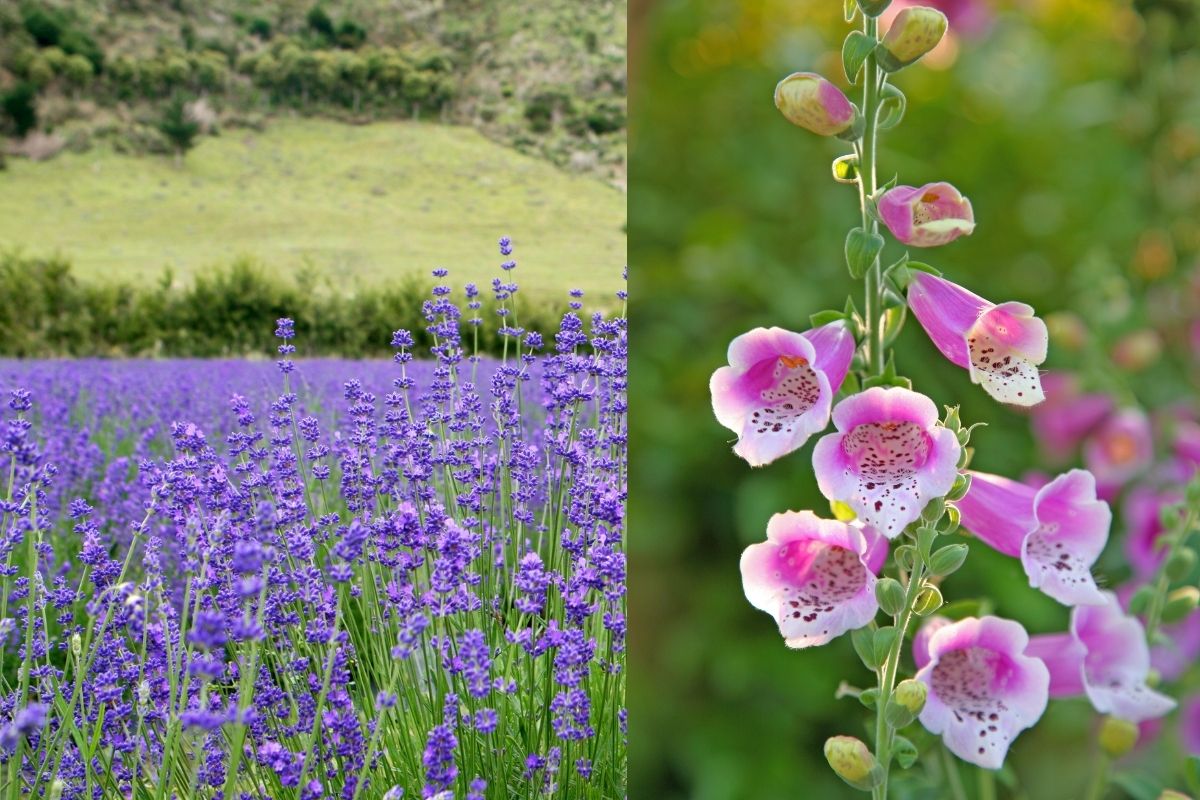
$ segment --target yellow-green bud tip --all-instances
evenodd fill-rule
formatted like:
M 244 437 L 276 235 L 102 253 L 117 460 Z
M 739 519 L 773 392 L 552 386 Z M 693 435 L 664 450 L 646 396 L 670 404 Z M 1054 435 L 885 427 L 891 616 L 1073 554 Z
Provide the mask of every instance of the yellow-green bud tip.
M 922 711 L 926 702 L 928 691 L 926 684 L 914 679 L 905 679 L 896 686 L 893 696 L 897 702 L 916 715 Z
M 936 9 L 919 6 L 904 8 L 896 17 L 880 45 L 881 50 L 877 52 L 881 67 L 891 72 L 913 63 L 936 47 L 946 32 L 948 24 L 945 15 Z
M 882 779 L 882 770 L 874 756 L 861 740 L 850 736 L 834 736 L 827 740 L 824 747 L 824 754 L 829 764 L 836 774 L 853 787 L 867 791 L 878 785 Z
M 1132 722 L 1109 716 L 1104 719 L 1099 734 L 1099 743 L 1105 754 L 1114 759 L 1119 758 L 1128 753 L 1137 743 L 1139 732 L 1138 726 Z

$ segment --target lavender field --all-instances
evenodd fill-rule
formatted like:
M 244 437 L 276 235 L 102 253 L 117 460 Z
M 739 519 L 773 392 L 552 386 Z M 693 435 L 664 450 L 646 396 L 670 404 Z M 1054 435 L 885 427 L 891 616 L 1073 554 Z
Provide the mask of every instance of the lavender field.
M 626 328 L 624 318 L 587 317 L 576 297 L 556 333 L 523 332 L 512 317 L 500 315 L 509 342 L 501 359 L 474 355 L 472 329 L 443 285 L 424 306 L 433 353 L 412 353 L 413 333 L 397 330 L 394 361 L 310 360 L 302 358 L 304 331 L 277 321 L 280 360 L 266 361 L 0 361 L 0 798 L 619 798 L 625 795 L 625 664 Z M 465 315 L 479 309 L 468 293 Z

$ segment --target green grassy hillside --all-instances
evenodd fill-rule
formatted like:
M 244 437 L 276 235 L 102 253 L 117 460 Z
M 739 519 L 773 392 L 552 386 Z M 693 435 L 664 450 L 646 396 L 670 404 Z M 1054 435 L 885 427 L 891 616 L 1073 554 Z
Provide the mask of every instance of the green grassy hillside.
M 294 274 L 308 266 L 351 290 L 355 284 L 377 284 L 440 266 L 450 269 L 453 280 L 489 283 L 500 261 L 495 242 L 503 233 L 514 237 L 519 279 L 528 294 L 550 298 L 575 287 L 607 295 L 621 287 L 620 271 L 625 262 L 625 196 L 593 177 L 566 173 L 550 164 L 494 143 L 469 127 L 407 122 L 351 126 L 311 119 L 274 120 L 263 132 L 237 128 L 203 140 L 180 167 L 165 158 L 126 156 L 101 146 L 82 153 L 63 153 L 45 164 L 13 159 L 0 175 L 0 241 L 36 253 L 59 251 L 72 260 L 82 279 L 156 280 L 168 265 L 182 278 L 245 254 L 257 257 L 271 268 Z

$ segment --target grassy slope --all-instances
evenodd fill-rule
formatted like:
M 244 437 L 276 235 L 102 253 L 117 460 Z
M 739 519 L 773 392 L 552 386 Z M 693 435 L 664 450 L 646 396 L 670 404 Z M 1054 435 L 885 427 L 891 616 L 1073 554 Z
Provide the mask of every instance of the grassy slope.
M 321 275 L 333 275 L 345 288 L 445 266 L 456 283 L 472 280 L 486 285 L 498 271 L 497 237 L 512 235 L 525 293 L 554 297 L 572 287 L 608 294 L 621 287 L 620 272 L 625 262 L 625 196 L 594 178 L 568 174 L 547 163 L 493 143 L 470 128 L 418 123 L 381 123 L 357 127 L 322 121 L 279 119 L 262 132 L 235 130 L 202 141 L 179 169 L 166 158 L 124 156 L 100 149 L 80 154 L 64 153 L 46 164 L 14 159 L 0 177 L 0 242 L 38 253 L 57 249 L 73 259 L 80 277 L 153 280 L 169 265 L 182 277 L 243 254 L 258 257 L 271 268 L 294 272 L 309 264 Z

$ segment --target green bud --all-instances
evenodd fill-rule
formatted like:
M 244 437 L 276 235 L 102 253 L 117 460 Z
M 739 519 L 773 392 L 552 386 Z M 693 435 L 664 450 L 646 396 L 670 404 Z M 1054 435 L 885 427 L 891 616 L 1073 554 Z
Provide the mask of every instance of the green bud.
M 921 617 L 927 616 L 940 608 L 945 603 L 939 589 L 935 585 L 929 584 L 922 588 L 917 597 L 914 604 L 914 611 Z
M 1148 584 L 1137 589 L 1131 597 L 1129 605 L 1130 612 L 1134 615 L 1141 615 L 1147 612 L 1154 595 L 1154 589 Z
M 1200 589 L 1193 586 L 1185 586 L 1172 591 L 1168 596 L 1162 611 L 1162 621 L 1169 624 L 1182 620 L 1194 611 L 1200 602 Z
M 1161 684 L 1162 678 L 1161 673 L 1155 668 L 1151 668 L 1148 672 L 1146 679 L 1146 685 L 1151 688 L 1156 688 Z
M 933 8 L 916 6 L 903 9 L 896 17 L 876 51 L 876 56 L 880 66 L 888 72 L 894 72 L 915 62 L 936 47 L 944 35 L 948 26 L 947 19 L 943 13 Z
M 889 700 L 885 709 L 885 719 L 887 723 L 892 729 L 897 730 L 901 729 L 912 723 L 916 716 L 913 712 L 899 703 L 898 703 L 894 697 Z
M 891 0 L 858 0 L 858 6 L 866 16 L 877 17 L 890 5 Z
M 951 544 L 941 548 L 931 555 L 929 561 L 929 568 L 935 575 L 942 576 L 949 575 L 958 570 L 964 563 L 969 551 L 968 545 L 959 543 L 960 544 Z
M 875 594 L 881 610 L 889 616 L 896 616 L 904 608 L 905 598 L 904 589 L 898 581 L 889 577 L 881 578 L 875 585 Z
M 49 791 L 47 796 L 48 800 L 60 800 L 65 788 L 65 783 L 61 778 L 57 778 L 51 783 Z
M 947 506 L 946 513 L 946 521 L 940 532 L 944 535 L 951 535 L 959 530 L 961 522 L 961 513 L 957 507 L 953 506 Z
M 70 640 L 70 646 L 72 654 L 77 661 L 81 655 L 82 641 L 79 633 L 74 633 Z
M 1173 554 L 1168 561 L 1165 568 L 1168 578 L 1172 581 L 1182 581 L 1190 575 L 1196 563 L 1197 557 L 1195 551 L 1190 548 L 1184 547 Z
M 885 710 L 885 717 L 888 724 L 895 729 L 902 728 L 911 723 L 923 709 L 927 698 L 927 688 L 924 683 L 913 679 L 906 679 L 898 684 L 891 697 Z
M 960 500 L 968 493 L 971 483 L 971 474 L 960 473 L 956 478 L 951 490 L 946 498 L 949 501 L 955 501 Z
M 855 184 L 859 181 L 858 158 L 855 154 L 848 154 L 837 159 L 833 162 L 832 167 L 833 178 L 836 182 L 846 184 Z
M 934 498 L 927 503 L 921 514 L 922 518 L 927 522 L 934 524 L 940 520 L 945 509 L 945 501 L 941 498 Z
M 952 431 L 957 432 L 961 427 L 960 411 L 958 406 L 947 406 L 946 414 L 943 426 Z
M 874 756 L 863 742 L 855 737 L 845 736 L 835 736 L 828 739 L 824 746 L 824 753 L 827 761 L 835 773 L 850 786 L 863 791 L 869 791 L 879 785 L 883 778 L 883 771 Z
M 1105 754 L 1114 759 L 1119 758 L 1130 752 L 1137 742 L 1140 728 L 1134 723 L 1107 715 L 1103 721 L 1099 733 L 1099 741 L 1101 748 Z

